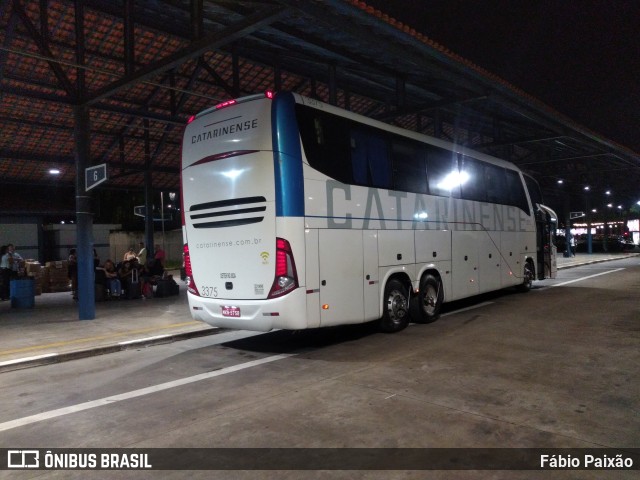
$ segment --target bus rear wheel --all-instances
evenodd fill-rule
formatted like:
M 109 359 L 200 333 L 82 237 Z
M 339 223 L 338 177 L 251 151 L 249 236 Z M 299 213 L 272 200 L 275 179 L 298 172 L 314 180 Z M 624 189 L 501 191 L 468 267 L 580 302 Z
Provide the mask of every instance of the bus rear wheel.
M 384 292 L 384 298 L 383 315 L 379 322 L 380 330 L 386 333 L 394 333 L 406 328 L 409 322 L 409 303 L 408 290 L 401 282 L 396 279 L 392 279 L 387 282 Z
M 533 265 L 531 261 L 526 261 L 524 266 L 523 277 L 523 283 L 517 287 L 520 292 L 527 292 L 531 290 L 533 284 L 534 276 L 534 269 Z
M 418 294 L 412 299 L 411 308 L 411 314 L 412 318 L 415 323 L 429 323 L 435 321 L 439 317 L 444 295 L 440 278 L 430 274 L 426 274 L 421 280 Z

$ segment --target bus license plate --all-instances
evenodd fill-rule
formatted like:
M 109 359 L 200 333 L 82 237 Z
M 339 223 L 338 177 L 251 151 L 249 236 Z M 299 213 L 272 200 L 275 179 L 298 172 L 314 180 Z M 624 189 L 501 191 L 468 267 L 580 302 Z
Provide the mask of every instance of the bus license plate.
M 239 317 L 241 316 L 240 309 L 239 307 L 231 306 L 225 306 L 223 307 L 222 308 L 222 315 L 225 317 Z

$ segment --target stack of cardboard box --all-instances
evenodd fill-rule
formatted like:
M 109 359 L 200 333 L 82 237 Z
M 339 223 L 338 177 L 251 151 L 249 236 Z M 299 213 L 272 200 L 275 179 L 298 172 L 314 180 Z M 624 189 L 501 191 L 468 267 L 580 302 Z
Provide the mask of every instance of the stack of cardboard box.
M 62 292 L 71 291 L 70 281 L 68 274 L 68 261 L 64 260 L 65 261 L 50 261 L 45 264 L 42 286 L 42 291 L 46 293 Z
M 44 270 L 42 266 L 38 261 L 34 260 L 27 259 L 25 262 L 25 266 L 26 276 L 34 279 L 35 283 L 35 295 L 41 295 L 43 287 L 43 276 Z

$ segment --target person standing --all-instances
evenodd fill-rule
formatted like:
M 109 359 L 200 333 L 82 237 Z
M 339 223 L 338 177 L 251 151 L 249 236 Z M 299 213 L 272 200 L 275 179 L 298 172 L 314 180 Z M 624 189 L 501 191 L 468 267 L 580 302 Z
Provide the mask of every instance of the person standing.
M 21 256 L 15 251 L 15 246 L 11 243 L 6 246 L 6 250 L 0 261 L 0 273 L 2 277 L 2 292 L 0 297 L 3 301 L 9 299 L 10 289 L 10 282 L 12 278 L 17 278 L 20 264 L 23 260 Z
M 7 245 L 7 252 L 10 256 L 11 272 L 11 278 L 14 278 L 18 276 L 19 270 L 23 262 L 23 258 L 15 251 L 15 246 L 11 243 Z
M 144 242 L 139 242 L 139 247 L 140 249 L 137 255 L 138 263 L 142 266 L 146 266 L 147 260 L 147 250 L 146 250 Z
M 123 257 L 123 261 L 125 262 L 133 260 L 136 256 L 135 250 L 132 246 L 124 255 Z
M 7 245 L 2 245 L 0 252 L 0 300 L 4 301 L 9 299 L 9 285 L 11 273 L 9 262 L 9 258 L 7 255 Z
M 78 265 L 76 249 L 72 247 L 69 252 L 68 263 L 68 278 L 70 279 L 72 288 L 72 296 L 74 300 L 78 300 Z
M 164 269 L 165 261 L 165 253 L 160 246 L 161 245 L 156 245 L 154 246 L 155 254 L 154 258 Z

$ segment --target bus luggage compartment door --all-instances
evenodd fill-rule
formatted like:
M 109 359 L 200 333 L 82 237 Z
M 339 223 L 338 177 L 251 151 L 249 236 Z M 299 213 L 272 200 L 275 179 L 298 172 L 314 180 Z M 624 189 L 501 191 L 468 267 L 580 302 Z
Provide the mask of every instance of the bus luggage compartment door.
M 364 317 L 363 300 L 363 239 L 361 230 L 334 229 L 336 230 L 323 230 L 319 231 L 320 271 L 320 293 L 321 315 L 321 326 L 326 326 L 362 322 Z

